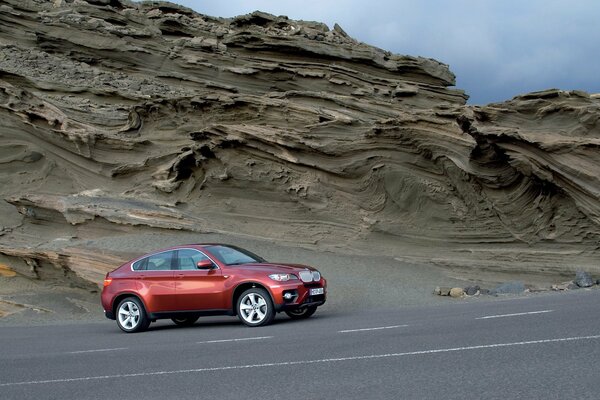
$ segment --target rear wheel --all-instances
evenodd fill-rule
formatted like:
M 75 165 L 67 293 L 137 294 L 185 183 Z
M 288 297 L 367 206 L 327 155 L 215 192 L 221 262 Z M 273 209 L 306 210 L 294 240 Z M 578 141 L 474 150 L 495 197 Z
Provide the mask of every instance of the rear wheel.
M 308 318 L 313 315 L 316 311 L 317 310 L 317 306 L 310 306 L 308 307 L 300 308 L 298 309 L 285 311 L 285 312 L 290 318 L 295 319 L 304 319 Z
M 194 324 L 198 319 L 200 317 L 180 317 L 178 318 L 172 318 L 172 320 L 176 325 L 183 326 L 190 326 Z
M 135 297 L 127 297 L 120 302 L 117 308 L 116 322 L 120 329 L 127 333 L 141 332 L 147 329 L 150 324 L 150 320 L 147 316 L 143 305 L 139 299 Z
M 245 325 L 253 327 L 262 326 L 271 323 L 275 316 L 274 307 L 270 295 L 264 289 L 256 288 L 252 288 L 243 292 L 239 298 L 237 304 L 237 313 L 239 318 Z

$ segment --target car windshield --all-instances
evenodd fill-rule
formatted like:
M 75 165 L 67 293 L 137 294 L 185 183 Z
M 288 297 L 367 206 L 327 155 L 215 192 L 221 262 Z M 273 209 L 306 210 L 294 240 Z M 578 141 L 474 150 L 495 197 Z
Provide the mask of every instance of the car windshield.
M 218 245 L 212 245 L 204 247 L 221 262 L 227 265 L 234 265 L 250 263 L 254 263 L 265 262 L 264 259 L 246 250 L 232 246 Z

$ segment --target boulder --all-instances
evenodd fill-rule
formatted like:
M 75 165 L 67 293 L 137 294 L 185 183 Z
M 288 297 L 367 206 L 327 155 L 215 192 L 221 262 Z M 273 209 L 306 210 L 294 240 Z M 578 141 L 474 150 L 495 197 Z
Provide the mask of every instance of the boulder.
M 469 286 L 464 289 L 465 293 L 469 296 L 473 296 L 475 295 L 480 291 L 480 287 L 475 285 L 476 286 Z
M 465 293 L 463 289 L 461 288 L 452 288 L 450 291 L 450 296 L 454 298 L 458 298 L 464 296 Z
M 593 286 L 594 282 L 590 274 L 582 270 L 577 270 L 576 273 L 576 277 L 574 283 L 579 287 L 585 288 Z
M 451 289 L 447 287 L 436 287 L 434 291 L 435 294 L 442 296 L 449 296 L 450 294 Z

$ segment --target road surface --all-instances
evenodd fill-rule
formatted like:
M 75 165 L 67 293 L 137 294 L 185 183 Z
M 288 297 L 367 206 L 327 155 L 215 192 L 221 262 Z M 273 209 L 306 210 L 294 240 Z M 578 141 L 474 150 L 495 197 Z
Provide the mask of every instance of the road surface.
M 149 331 L 138 334 L 122 334 L 113 321 L 29 327 L 0 327 L 0 399 L 297 399 L 462 399 L 466 398 L 505 399 L 600 399 L 600 290 L 581 291 L 565 294 L 510 298 L 494 301 L 450 301 L 447 305 L 382 310 L 334 312 L 325 307 L 307 321 L 292 321 L 282 314 L 271 327 L 247 328 L 231 317 L 203 318 L 192 327 L 178 327 L 168 321 L 152 324 Z

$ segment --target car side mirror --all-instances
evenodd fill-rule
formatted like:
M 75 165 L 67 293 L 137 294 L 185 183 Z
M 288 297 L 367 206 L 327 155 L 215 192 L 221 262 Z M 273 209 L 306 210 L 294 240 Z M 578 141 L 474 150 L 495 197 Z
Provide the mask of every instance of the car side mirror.
M 197 268 L 200 269 L 212 269 L 214 266 L 213 262 L 211 260 L 207 259 L 203 260 L 202 260 L 197 263 Z

